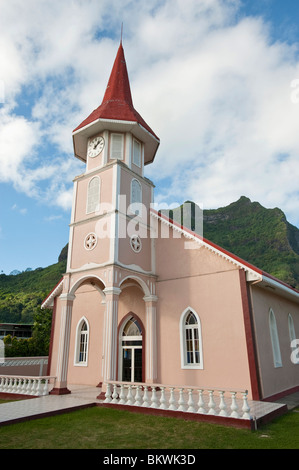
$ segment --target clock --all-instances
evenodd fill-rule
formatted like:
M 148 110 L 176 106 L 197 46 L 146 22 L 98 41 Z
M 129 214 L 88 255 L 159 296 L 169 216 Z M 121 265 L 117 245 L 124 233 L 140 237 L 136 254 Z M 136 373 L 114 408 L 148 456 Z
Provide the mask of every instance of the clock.
M 101 136 L 99 136 L 94 138 L 89 141 L 88 146 L 87 156 L 91 158 L 93 158 L 100 154 L 102 151 L 104 147 L 105 142 L 103 137 Z

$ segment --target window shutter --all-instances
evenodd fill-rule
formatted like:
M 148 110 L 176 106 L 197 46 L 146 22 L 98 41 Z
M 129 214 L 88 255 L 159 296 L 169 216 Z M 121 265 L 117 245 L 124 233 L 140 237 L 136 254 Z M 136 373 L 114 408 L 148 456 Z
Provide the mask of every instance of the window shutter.
M 133 143 L 133 162 L 136 166 L 141 167 L 141 144 L 137 141 L 134 138 Z
M 123 158 L 123 135 L 121 134 L 112 134 L 111 137 L 111 159 L 118 159 L 122 160 Z

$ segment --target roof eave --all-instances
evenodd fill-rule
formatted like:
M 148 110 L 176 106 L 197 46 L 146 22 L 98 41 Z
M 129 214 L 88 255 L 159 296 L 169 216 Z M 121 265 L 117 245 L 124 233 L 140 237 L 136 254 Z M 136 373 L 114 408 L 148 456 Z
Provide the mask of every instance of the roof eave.
M 83 127 L 75 130 L 72 134 L 73 139 L 74 153 L 77 158 L 86 163 L 86 155 L 88 139 L 96 134 L 105 131 L 109 126 L 109 130 L 113 132 L 130 132 L 145 144 L 145 166 L 153 161 L 159 146 L 160 142 L 159 140 L 140 124 L 136 121 L 127 121 L 123 120 L 99 118 Z

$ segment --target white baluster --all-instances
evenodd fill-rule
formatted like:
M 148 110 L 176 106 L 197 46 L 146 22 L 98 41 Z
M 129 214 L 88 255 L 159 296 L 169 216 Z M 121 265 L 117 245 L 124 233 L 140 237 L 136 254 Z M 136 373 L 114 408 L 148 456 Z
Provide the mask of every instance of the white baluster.
M 243 397 L 243 405 L 242 409 L 243 413 L 242 418 L 251 420 L 250 409 L 247 399 L 248 392 L 247 391 L 242 393 Z
M 111 398 L 111 386 L 109 382 L 107 385 L 107 386 L 106 390 L 104 403 L 110 403 L 112 401 Z
M 193 396 L 193 391 L 192 389 L 188 389 L 188 407 L 187 412 L 195 413 L 193 412 L 195 412 Z
M 169 410 L 177 410 L 177 408 L 175 398 L 174 387 L 171 387 L 170 390 L 169 406 Z
M 211 415 L 216 415 L 216 411 L 215 410 L 216 404 L 214 400 L 213 394 L 214 392 L 213 390 L 209 390 L 209 402 L 208 404 L 209 410 L 208 414 Z
M 119 403 L 120 405 L 124 405 L 125 403 L 125 399 L 124 386 L 122 383 L 120 387 L 120 391 L 119 398 L 120 398 Z
M 198 410 L 197 412 L 201 414 L 206 414 L 206 411 L 204 407 L 205 406 L 203 398 L 203 390 L 201 389 L 199 390 L 198 391 L 199 395 L 198 404 Z
M 31 384 L 32 386 L 31 381 L 31 379 L 28 378 L 27 380 L 27 384 L 25 392 L 26 395 L 30 395 L 31 393 Z
M 10 377 L 9 384 L 9 393 L 14 393 L 13 388 L 14 382 L 14 378 L 12 377 Z
M 2 392 L 3 388 L 4 378 L 2 377 L 0 377 L 0 392 Z
M 24 379 L 20 378 L 18 380 L 17 390 L 15 391 L 19 394 L 20 394 L 22 390 L 22 386 L 23 380 Z
M 45 379 L 43 388 L 42 393 L 43 397 L 44 396 L 48 395 L 48 389 L 49 379 L 47 379 L 49 378 Z
M 234 418 L 238 418 L 240 417 L 238 413 L 238 406 L 236 400 L 236 392 L 231 392 L 232 398 L 231 408 L 232 412 L 230 416 Z
M 129 385 L 128 387 L 127 400 L 126 405 L 133 405 L 134 401 L 133 402 L 132 386 L 133 385 Z
M 27 383 L 27 379 L 25 378 L 24 377 L 22 386 L 21 390 L 21 394 L 25 394 L 24 395 L 26 394 Z
M 224 397 L 224 391 L 221 391 L 219 392 L 220 396 L 220 402 L 219 407 L 220 411 L 219 415 L 225 417 L 229 416 L 228 415 L 226 411 L 227 408 Z
M 11 377 L 7 377 L 6 386 L 6 393 L 10 393 L 11 391 Z
M 42 388 L 41 379 L 38 379 L 37 383 L 37 387 L 36 392 L 38 396 L 41 396 L 42 394 Z
M 165 392 L 165 387 L 161 387 L 161 391 L 160 404 L 159 408 L 162 409 L 167 409 L 166 403 Z
M 117 386 L 116 384 L 113 384 L 113 388 L 112 399 L 111 403 L 115 404 L 118 403 L 118 399 Z
M 31 395 L 37 395 L 37 379 L 33 379 L 32 382 Z
M 154 408 L 158 408 L 158 400 L 156 392 L 156 387 L 152 387 L 151 402 L 151 406 L 149 407 Z
M 14 393 L 18 393 L 19 389 L 19 382 L 22 380 L 19 378 L 15 378 L 14 389 Z
M 139 386 L 137 386 L 135 395 L 135 399 L 134 406 L 141 406 L 142 402 L 141 391 L 141 387 Z
M 143 401 L 143 402 L 142 406 L 145 407 L 149 407 L 149 399 L 148 390 L 148 386 L 144 386 Z
M 178 411 L 186 411 L 185 401 L 184 400 L 184 396 L 183 394 L 184 388 L 180 388 L 179 391 L 179 398 L 178 402 L 179 408 L 178 406 Z

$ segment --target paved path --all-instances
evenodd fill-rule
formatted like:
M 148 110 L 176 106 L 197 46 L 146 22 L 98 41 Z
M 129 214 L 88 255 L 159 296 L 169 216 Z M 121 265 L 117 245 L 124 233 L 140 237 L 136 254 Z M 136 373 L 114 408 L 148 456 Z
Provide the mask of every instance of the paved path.
M 91 406 L 95 403 L 100 403 L 101 401 L 96 399 L 100 392 L 100 389 L 96 387 L 74 386 L 71 388 L 72 394 L 58 396 L 54 395 L 50 395 L 22 400 L 0 404 L 0 425 L 36 418 L 42 417 L 80 408 Z

